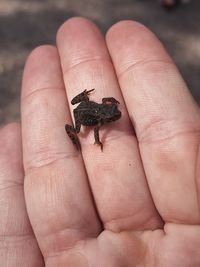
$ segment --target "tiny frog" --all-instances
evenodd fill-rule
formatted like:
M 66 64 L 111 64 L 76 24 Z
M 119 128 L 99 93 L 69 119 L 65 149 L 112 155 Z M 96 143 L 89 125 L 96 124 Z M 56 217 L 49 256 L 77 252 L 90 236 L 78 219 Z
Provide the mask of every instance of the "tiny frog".
M 79 103 L 81 103 L 73 110 L 75 122 L 75 127 L 67 124 L 65 125 L 65 129 L 68 135 L 72 141 L 74 145 L 76 145 L 77 149 L 80 149 L 80 144 L 77 135 L 80 131 L 81 125 L 88 126 L 94 126 L 94 134 L 95 144 L 100 145 L 102 151 L 103 149 L 103 145 L 100 141 L 99 136 L 99 130 L 101 126 L 107 123 L 118 120 L 121 116 L 121 112 L 118 110 L 118 106 L 119 102 L 115 98 L 111 97 L 103 98 L 101 104 L 89 100 L 89 94 L 96 89 L 92 89 L 90 90 L 85 90 L 81 93 L 74 97 L 71 102 L 72 105 Z

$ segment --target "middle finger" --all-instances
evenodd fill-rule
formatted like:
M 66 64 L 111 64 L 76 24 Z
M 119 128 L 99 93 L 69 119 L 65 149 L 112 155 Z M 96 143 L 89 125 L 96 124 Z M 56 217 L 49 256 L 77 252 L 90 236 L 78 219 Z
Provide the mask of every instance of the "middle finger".
M 152 201 L 142 166 L 137 143 L 123 100 L 111 61 L 103 37 L 95 25 L 83 18 L 74 18 L 67 21 L 58 32 L 57 43 L 60 56 L 65 85 L 69 101 L 79 93 L 85 89 L 97 89 L 91 98 L 99 103 L 103 97 L 114 97 L 122 104 L 118 107 L 122 112 L 122 118 L 118 121 L 105 126 L 100 131 L 100 139 L 103 139 L 104 149 L 102 153 L 99 147 L 93 145 L 94 139 L 92 131 L 86 134 L 79 134 L 80 139 L 82 146 L 82 152 L 90 183 L 99 214 L 106 228 L 116 231 L 135 229 L 144 229 L 148 228 L 153 229 L 161 225 L 161 221 Z

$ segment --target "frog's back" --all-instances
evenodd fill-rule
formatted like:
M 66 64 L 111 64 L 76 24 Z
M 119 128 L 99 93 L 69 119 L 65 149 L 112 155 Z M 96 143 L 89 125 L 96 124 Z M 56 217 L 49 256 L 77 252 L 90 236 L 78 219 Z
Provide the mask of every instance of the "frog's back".
M 97 124 L 98 124 L 99 120 L 99 104 L 95 102 L 91 101 L 82 101 L 75 110 L 76 110 L 77 113 L 78 111 L 80 123 L 85 126 L 93 126 Z

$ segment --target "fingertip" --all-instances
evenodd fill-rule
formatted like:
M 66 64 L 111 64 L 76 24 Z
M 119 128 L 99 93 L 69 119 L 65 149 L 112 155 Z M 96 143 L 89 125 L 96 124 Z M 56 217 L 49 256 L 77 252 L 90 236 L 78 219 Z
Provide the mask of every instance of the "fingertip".
M 121 21 L 113 25 L 108 31 L 106 35 L 106 42 L 112 59 L 115 66 L 118 65 L 117 72 L 119 76 L 131 65 L 139 64 L 139 62 L 154 61 L 163 61 L 171 63 L 173 62 L 163 45 L 159 40 L 155 34 L 144 25 L 135 21 L 127 20 L 125 21 Z
M 74 17 L 70 18 L 63 23 L 59 28 L 57 32 L 57 36 L 56 37 L 57 43 L 59 43 L 59 41 L 66 37 L 66 31 L 67 33 L 71 30 L 69 29 L 73 29 L 72 32 L 74 35 L 76 30 L 76 29 L 81 32 L 82 31 L 89 29 L 97 30 L 98 29 L 96 25 L 90 20 L 86 18 L 77 16 L 78 17 Z
M 60 69 L 59 55 L 58 54 L 56 47 L 52 45 L 43 45 L 36 47 L 29 55 L 26 61 L 26 62 L 23 74 L 22 85 L 22 99 L 31 93 L 39 88 L 40 88 L 40 84 L 43 83 L 43 86 L 48 86 L 49 80 L 48 76 L 49 78 L 50 76 L 53 81 L 54 76 L 56 76 Z
M 134 31 L 136 34 L 140 32 L 144 32 L 147 33 L 147 32 L 152 34 L 152 32 L 144 25 L 136 21 L 132 20 L 122 20 L 112 25 L 108 30 L 106 34 L 106 38 L 108 41 L 111 37 L 111 40 L 115 35 L 119 36 L 121 32 L 122 33 L 125 33 L 129 31 L 131 29 L 132 33 Z
M 144 46 L 151 48 L 153 48 L 156 44 L 162 46 L 162 44 L 159 40 L 155 33 L 154 33 L 147 27 L 139 22 L 131 20 L 123 20 L 116 23 L 110 27 L 106 34 L 106 40 L 109 46 L 110 45 L 115 45 L 116 42 L 116 45 L 127 46 L 131 44 L 132 45 L 134 44 L 138 46 L 138 49 L 142 44 L 142 48 Z M 129 42 L 127 45 L 127 41 Z
M 57 45 L 61 61 L 62 68 L 65 78 L 65 75 L 72 67 L 77 66 L 84 62 L 88 62 L 95 61 L 101 59 L 110 60 L 104 37 L 98 27 L 90 20 L 85 18 L 79 17 L 73 17 L 63 23 L 59 29 L 57 33 Z
M 49 58 L 56 54 L 57 56 L 57 50 L 55 46 L 46 44 L 48 45 L 41 45 L 33 49 L 28 56 L 26 60 L 24 71 L 25 72 L 26 72 L 28 68 L 29 71 L 29 66 L 35 65 L 38 64 L 38 65 L 46 59 L 48 60 Z
M 40 56 L 43 56 L 44 53 L 47 54 L 56 52 L 56 47 L 52 45 L 46 44 L 42 45 L 41 45 L 33 49 L 30 53 L 27 59 L 27 61 L 32 59 L 33 58 Z

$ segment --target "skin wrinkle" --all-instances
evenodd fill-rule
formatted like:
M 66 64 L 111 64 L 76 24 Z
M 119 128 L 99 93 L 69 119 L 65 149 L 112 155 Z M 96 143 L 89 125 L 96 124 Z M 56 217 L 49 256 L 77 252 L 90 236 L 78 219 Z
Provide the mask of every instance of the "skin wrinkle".
M 33 234 L 19 233 L 17 234 L 6 234 L 0 235 L 0 242 L 4 241 L 7 242 L 7 241 L 10 242 L 23 242 L 25 239 L 25 241 L 31 239 L 35 239 L 34 235 Z M 15 239 L 16 237 L 16 240 L 12 240 L 13 239 Z M 9 240 L 10 238 L 11 240 Z M 8 240 L 5 240 L 6 239 Z
M 7 179 L 4 181 L 3 182 L 1 178 L 0 187 L 0 191 L 3 190 L 11 189 L 12 188 L 21 187 L 23 186 L 23 182 L 10 180 Z
M 63 228 L 53 232 L 54 233 L 49 233 L 51 232 L 41 235 L 43 234 L 38 234 L 38 238 L 43 238 L 48 236 L 49 237 L 53 236 L 59 233 L 64 233 L 69 232 L 71 236 L 71 232 L 72 234 L 73 232 L 72 236 L 76 236 L 77 235 L 77 237 L 79 233 L 83 234 L 83 236 L 88 234 L 88 231 L 83 231 L 82 225 L 79 227 L 75 227 L 75 225 L 71 225 L 74 227 L 69 226 L 63 227 Z M 95 238 L 96 237 L 97 237 L 99 233 L 98 234 L 94 234 L 92 230 L 91 232 Z M 78 233 L 76 235 L 73 233 Z
M 111 219 L 110 221 L 106 222 L 104 222 L 104 229 L 107 230 L 108 230 L 114 233 L 119 233 L 125 230 L 120 229 L 120 226 L 119 228 L 118 224 L 121 225 L 120 221 L 132 218 L 136 216 L 141 212 L 144 212 L 142 211 L 138 211 L 137 213 L 130 215 L 125 216 L 120 218 Z M 150 214 L 149 218 L 145 218 L 145 222 L 144 223 L 139 225 L 140 228 L 141 226 L 141 229 L 145 229 L 144 225 L 148 225 L 148 228 L 145 230 L 149 230 L 149 223 L 146 222 L 150 222 L 152 219 L 152 215 Z M 140 231 L 140 229 L 135 227 L 134 225 L 134 229 L 136 229 L 136 231 Z M 114 225 L 116 224 L 117 226 Z M 155 230 L 157 229 L 156 227 Z M 129 231 L 131 230 L 130 228 Z
M 175 224 L 179 225 L 192 226 L 199 226 L 199 222 L 189 222 L 187 221 L 186 223 L 186 220 L 180 220 L 182 221 L 178 220 L 170 219 L 165 219 L 165 225 L 168 224 Z
M 106 139 L 106 144 L 104 144 L 104 146 L 108 146 L 112 147 L 112 142 L 118 140 L 123 139 L 124 137 L 124 133 L 108 135 L 107 133 L 111 132 L 110 131 L 110 129 L 108 129 L 101 127 L 99 133 L 100 131 L 100 137 L 103 143 L 104 143 Z M 94 142 L 92 144 L 92 142 L 88 144 L 88 140 L 87 140 L 84 138 L 82 138 L 81 141 L 81 146 L 89 149 L 89 150 L 93 148 L 95 146 Z M 131 130 L 126 132 L 126 136 L 133 137 L 134 139 L 135 135 L 132 132 Z M 88 130 L 92 132 L 92 136 L 94 135 L 93 132 L 93 128 L 92 128 Z M 82 133 L 80 132 L 79 136 L 82 137 L 81 135 Z M 106 127 L 108 128 L 107 124 Z M 96 146 L 99 147 L 97 144 Z M 90 134 L 89 132 L 88 135 Z
M 127 63 L 121 66 L 121 70 L 117 70 L 117 75 L 119 80 L 126 74 L 129 72 L 133 72 L 134 74 L 134 69 L 140 67 L 144 65 L 155 63 L 160 63 L 164 64 L 171 65 L 174 67 L 174 64 L 172 60 L 167 60 L 151 59 L 140 59 L 142 60 L 137 60 L 137 61 L 132 63 L 130 62 Z
M 91 240 L 91 238 L 87 238 L 87 239 L 77 241 L 73 248 L 71 247 L 70 247 L 66 249 L 62 249 L 58 252 L 57 253 L 53 253 L 50 255 L 44 255 L 44 257 L 46 265 L 47 265 L 48 262 L 55 258 L 59 257 L 63 255 L 68 257 L 67 253 L 68 254 L 72 254 L 76 255 L 77 258 L 77 255 L 80 255 L 85 261 L 87 265 L 85 266 L 89 266 L 88 261 L 88 260 L 81 250 L 79 249 L 76 250 L 76 246 L 77 246 L 82 243 L 86 243 L 88 241 L 86 240 Z M 78 265 L 77 267 L 79 267 Z
M 52 151 L 48 150 L 41 153 L 41 151 L 38 151 L 33 154 L 38 155 L 41 157 L 39 158 L 38 156 L 35 158 L 26 162 L 26 172 L 30 172 L 33 169 L 38 169 L 42 167 L 53 166 L 51 165 L 56 165 L 59 161 L 79 158 L 79 153 L 75 151 L 76 152 L 71 153 L 67 152 L 60 152 L 52 153 L 53 149 Z M 28 169 L 27 167 L 28 165 Z
M 69 65 L 65 65 L 65 68 L 63 68 L 63 77 L 67 76 L 67 73 L 72 70 L 79 66 L 84 64 L 87 63 L 93 62 L 95 61 L 99 62 L 98 61 L 102 62 L 100 61 L 106 62 L 112 64 L 111 60 L 105 57 L 106 58 L 99 56 L 95 56 L 93 57 L 89 57 L 85 59 L 80 58 L 78 62 L 73 63 Z
M 0 250 L 3 248 L 10 249 L 15 249 L 19 248 L 20 250 L 23 246 L 27 245 L 28 247 L 29 243 L 35 242 L 35 238 L 34 235 L 24 234 L 20 234 L 18 235 L 14 235 L 10 236 L 6 235 L 4 240 L 4 235 L 3 237 L 3 241 L 1 238 L 2 236 L 0 236 Z
M 137 132 L 137 136 L 139 143 L 144 143 L 146 144 L 151 143 L 155 143 L 160 141 L 164 141 L 178 136 L 180 135 L 195 134 L 199 135 L 200 133 L 200 127 L 192 122 L 184 122 L 186 121 L 181 122 L 179 127 L 177 127 L 177 119 L 165 120 L 161 118 L 162 119 L 153 120 L 141 130 L 139 131 L 141 132 L 135 131 Z M 177 129 L 172 129 L 174 128 L 175 125 Z M 167 129 L 171 129 L 168 132 Z M 137 125 L 136 128 L 137 130 Z
M 24 96 L 22 93 L 21 99 L 22 101 L 26 101 L 27 97 L 30 102 L 29 98 L 31 99 L 34 95 L 34 98 L 36 93 L 36 96 L 38 92 L 40 94 L 41 91 L 49 90 L 49 91 L 53 90 L 54 91 L 64 91 L 63 87 L 58 86 L 54 85 L 56 86 L 49 86 L 43 87 L 32 89 L 32 91 L 28 94 Z
M 59 246 L 58 250 L 54 250 L 54 252 L 52 249 L 47 252 L 52 252 L 50 253 L 46 253 L 46 250 L 41 250 L 43 251 L 43 255 L 45 259 L 51 258 L 59 256 L 63 254 L 63 252 L 69 252 L 70 250 L 74 250 L 80 243 L 84 242 L 84 244 L 88 240 L 94 239 L 98 237 L 99 233 L 97 234 L 93 234 L 91 238 L 91 233 L 93 232 L 90 233 L 90 237 L 86 237 L 88 236 L 88 234 L 86 231 L 84 236 L 82 233 L 81 237 L 77 234 L 76 238 L 74 238 L 73 242 L 72 242 L 69 244 L 64 244 L 66 245 L 60 248 Z M 44 235 L 40 235 L 39 234 L 38 239 L 43 238 L 41 239 L 48 238 L 55 235 L 56 236 L 61 232 L 69 231 L 70 232 L 81 232 L 82 229 L 80 229 L 75 231 L 74 228 L 69 228 L 69 227 L 66 229 L 62 229 L 49 235 L 50 234 Z M 70 233 L 70 237 L 71 239 L 71 235 Z
M 120 225 L 121 224 L 120 221 L 125 220 L 131 218 L 135 216 L 135 214 L 131 215 L 129 215 L 119 218 L 115 218 L 108 221 L 106 222 L 104 219 L 104 229 L 110 231 L 114 233 L 120 233 L 121 231 L 125 231 L 118 228 L 120 227 L 115 225 L 119 225 L 118 224 Z

